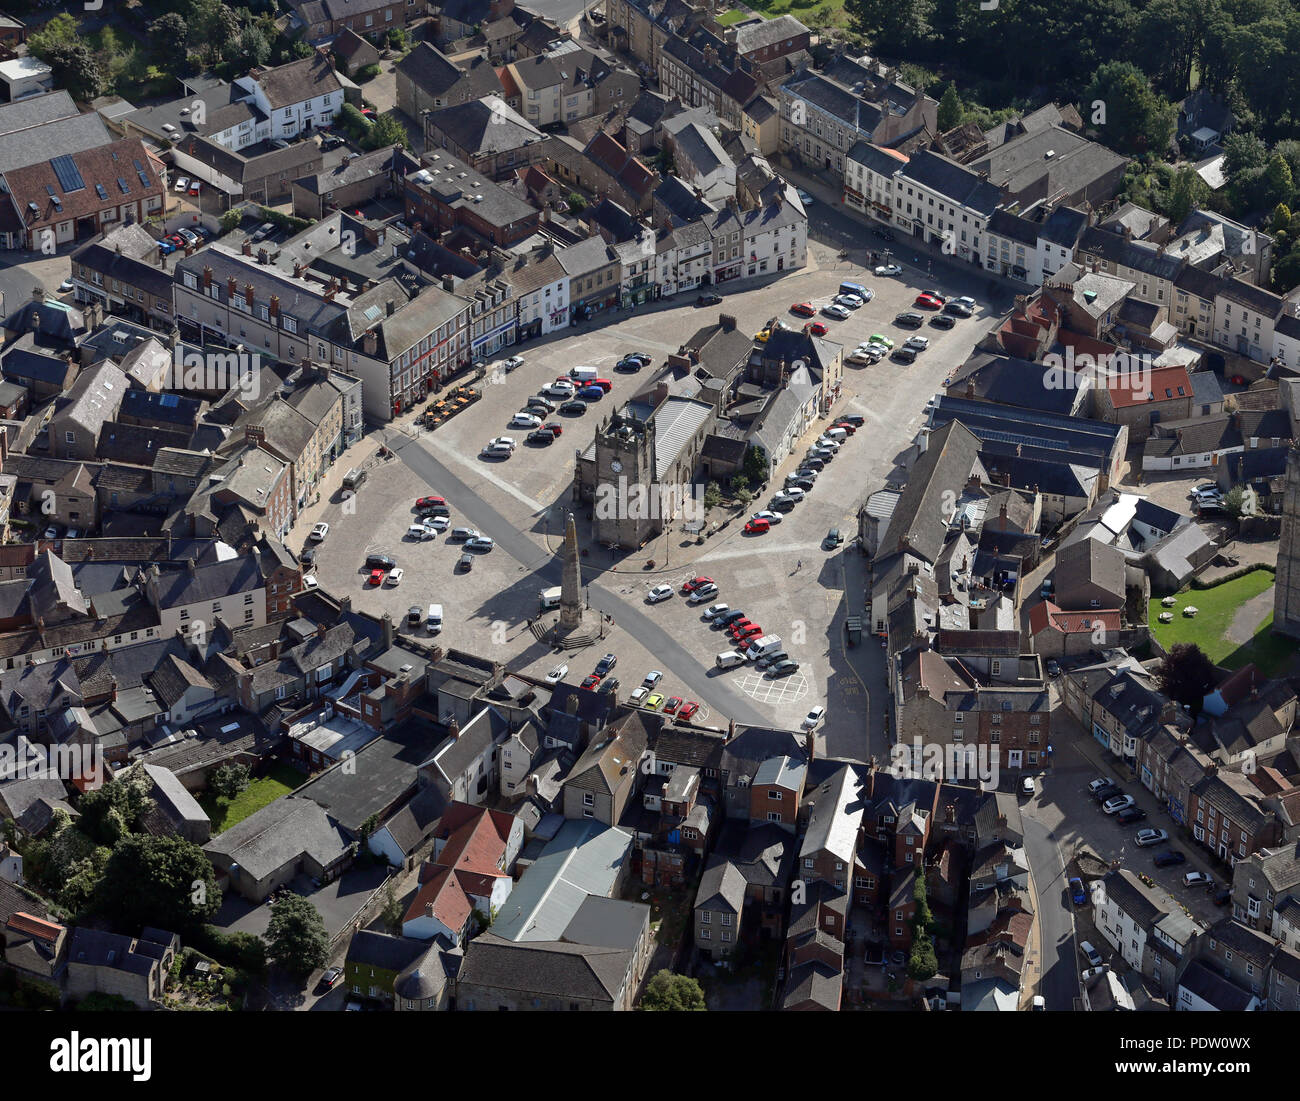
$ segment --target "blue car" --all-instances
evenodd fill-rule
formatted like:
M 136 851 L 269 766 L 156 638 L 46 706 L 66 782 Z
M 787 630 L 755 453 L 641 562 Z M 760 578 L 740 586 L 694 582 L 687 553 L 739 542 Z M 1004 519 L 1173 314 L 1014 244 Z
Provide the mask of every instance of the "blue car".
M 578 397 L 587 401 L 599 401 L 605 396 L 605 392 L 600 386 L 590 386 L 582 388 L 578 392 Z
M 1183 863 L 1186 859 L 1185 854 L 1177 850 L 1166 850 L 1156 855 L 1153 862 L 1158 867 L 1164 867 L 1171 866 Z
M 1087 895 L 1082 880 L 1079 878 L 1075 877 L 1068 880 L 1068 884 L 1072 903 L 1076 906 L 1081 906 L 1086 904 L 1087 900 Z

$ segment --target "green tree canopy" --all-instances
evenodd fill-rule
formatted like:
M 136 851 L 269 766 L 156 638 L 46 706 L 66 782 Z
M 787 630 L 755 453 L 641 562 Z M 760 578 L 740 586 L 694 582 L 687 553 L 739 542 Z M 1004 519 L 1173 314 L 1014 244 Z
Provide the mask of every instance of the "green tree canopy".
M 1202 708 L 1204 696 L 1213 688 L 1216 677 L 1214 665 L 1195 643 L 1177 643 L 1169 650 L 1168 655 L 1157 670 L 1157 685 L 1163 693 L 1177 702 L 1190 707 L 1193 718 L 1198 716 Z
M 273 904 L 266 939 L 269 944 L 269 958 L 295 977 L 302 978 L 326 962 L 328 946 L 328 936 L 323 920 L 313 903 L 303 897 L 291 894 Z
M 213 867 L 200 847 L 180 837 L 139 834 L 125 836 L 113 849 L 95 894 L 94 907 L 121 928 L 134 929 L 150 924 L 183 934 L 215 916 L 220 907 L 220 895 Z
M 704 994 L 699 982 L 692 977 L 676 974 L 666 969 L 658 972 L 650 979 L 642 998 L 640 1006 L 641 1011 L 706 1011 L 706 1004 Z
M 963 111 L 961 101 L 958 95 L 955 83 L 950 81 L 943 93 L 938 105 L 937 126 L 940 134 L 961 125 Z

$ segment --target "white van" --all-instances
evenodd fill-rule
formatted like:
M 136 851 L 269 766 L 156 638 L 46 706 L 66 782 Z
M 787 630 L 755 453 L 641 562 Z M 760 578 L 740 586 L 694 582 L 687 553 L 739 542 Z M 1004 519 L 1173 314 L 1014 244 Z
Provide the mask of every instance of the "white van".
M 717 655 L 715 659 L 716 667 L 720 669 L 730 669 L 745 663 L 745 658 L 739 653 L 735 651 L 727 651 Z
M 441 604 L 433 603 L 429 605 L 426 621 L 426 628 L 431 635 L 440 632 L 442 628 L 443 618 L 443 609 Z
M 540 605 L 542 610 L 546 610 L 556 608 L 560 606 L 562 595 L 562 588 L 558 586 L 543 590 L 539 593 Z
M 847 437 L 847 430 L 843 428 L 832 427 L 824 432 L 823 435 L 839 443 L 843 443 Z
M 581 384 L 588 384 L 594 381 L 599 375 L 596 368 L 585 366 L 579 366 L 572 369 L 569 373 L 571 378 Z
M 746 656 L 751 660 L 755 660 L 767 654 L 776 652 L 782 645 L 782 641 L 778 635 L 763 635 L 756 638 L 746 651 Z

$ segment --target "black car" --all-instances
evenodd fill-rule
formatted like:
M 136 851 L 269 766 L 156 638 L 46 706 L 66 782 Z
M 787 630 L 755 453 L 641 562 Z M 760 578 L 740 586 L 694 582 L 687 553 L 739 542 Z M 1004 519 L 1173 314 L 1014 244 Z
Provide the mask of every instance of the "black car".
M 768 508 L 772 510 L 785 513 L 790 512 L 795 508 L 796 503 L 792 498 L 783 497 L 769 502 Z
M 790 675 L 797 671 L 799 667 L 798 663 L 792 660 L 786 659 L 775 664 L 769 669 L 767 675 L 771 678 L 776 679 Z
M 323 973 L 319 982 L 319 988 L 325 990 L 329 990 L 336 984 L 343 973 L 341 968 L 337 967 L 331 967 Z
M 1108 783 L 1091 791 L 1092 796 L 1096 802 L 1100 803 L 1113 796 L 1121 793 L 1119 788 L 1114 783 Z
M 891 359 L 897 362 L 909 364 L 915 362 L 917 352 L 913 349 L 905 347 L 900 347 L 891 352 Z
M 526 442 L 539 446 L 549 446 L 554 443 L 555 438 L 554 434 L 548 430 L 538 429 L 527 433 Z
M 955 319 L 952 315 L 938 314 L 931 318 L 929 324 L 933 327 L 943 329 L 952 329 L 955 325 Z
M 617 658 L 615 654 L 610 653 L 603 656 L 596 666 L 594 671 L 603 677 L 613 669 L 617 663 Z
M 841 417 L 840 420 L 854 426 L 855 428 L 864 426 L 865 422 L 864 416 L 857 414 L 849 414 Z
M 559 408 L 559 413 L 567 415 L 582 415 L 587 411 L 588 405 L 584 400 L 577 399 L 564 402 Z
M 1156 855 L 1154 859 L 1154 863 L 1156 867 L 1165 867 L 1172 866 L 1184 863 L 1186 859 L 1185 854 L 1177 850 L 1166 850 Z
M 429 516 L 450 518 L 451 514 L 449 507 L 445 505 L 431 505 L 427 506 L 423 506 L 417 509 L 417 514 L 422 517 Z
M 314 563 L 315 553 L 315 549 L 310 547 L 304 549 L 299 556 L 300 564 L 304 566 L 309 566 Z
M 611 676 L 603 679 L 597 687 L 597 691 L 603 693 L 611 693 L 617 690 L 620 685 L 619 678 Z
M 1147 811 L 1137 807 L 1129 807 L 1117 813 L 1115 817 L 1116 821 L 1125 825 L 1147 818 Z
M 715 619 L 714 624 L 715 627 L 726 627 L 740 619 L 744 618 L 745 614 L 742 610 L 736 609 L 728 612 L 719 618 Z
M 787 487 L 795 487 L 808 492 L 814 488 L 814 483 L 811 478 L 797 476 L 787 480 Z
M 389 571 L 395 568 L 397 563 L 390 555 L 378 553 L 368 555 L 365 561 L 365 567 L 369 570 L 381 569 Z
M 756 663 L 761 668 L 767 668 L 773 666 L 789 659 L 788 653 L 783 650 L 778 650 L 758 658 Z
M 322 151 L 329 151 L 341 146 L 345 143 L 342 138 L 337 136 L 329 136 L 322 139 L 321 146 Z
M 1232 893 L 1230 888 L 1222 888 L 1216 892 L 1213 898 L 1214 904 L 1218 906 L 1227 906 L 1231 901 L 1231 895 Z
M 632 373 L 640 371 L 644 365 L 639 358 L 633 357 L 629 357 L 619 361 L 615 366 L 616 371 Z
M 972 316 L 973 312 L 966 304 L 955 301 L 948 301 L 943 307 L 943 313 L 957 317 L 964 318 L 968 318 Z
M 722 303 L 722 296 L 713 293 L 707 293 L 697 296 L 696 303 L 696 307 L 705 307 Z
M 818 472 L 823 471 L 826 462 L 821 458 L 817 457 L 809 457 L 804 460 L 801 470 L 805 468 Z
M 894 320 L 894 324 L 901 327 L 910 328 L 919 328 L 925 322 L 925 317 L 919 313 L 911 311 L 906 311 L 898 314 Z

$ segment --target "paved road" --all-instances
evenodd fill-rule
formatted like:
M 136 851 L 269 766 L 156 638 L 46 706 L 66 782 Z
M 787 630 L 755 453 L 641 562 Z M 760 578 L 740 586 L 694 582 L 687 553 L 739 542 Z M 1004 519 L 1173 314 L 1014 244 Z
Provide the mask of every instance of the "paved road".
M 529 9 L 553 21 L 562 28 L 567 27 L 573 20 L 577 19 L 590 4 L 592 0 L 530 0 Z
M 1073 917 L 1065 896 L 1065 875 L 1062 855 L 1047 826 L 1026 814 L 1023 818 L 1025 845 L 1038 898 L 1042 959 L 1042 976 L 1039 989 L 1049 1011 L 1070 1011 L 1078 994 L 1077 961 Z
M 590 606 L 614 617 L 615 624 L 631 633 L 663 666 L 700 698 L 710 700 L 714 711 L 745 725 L 770 726 L 770 717 L 763 714 L 725 680 L 709 676 L 709 670 L 656 621 L 644 614 L 640 608 L 604 587 L 598 580 L 588 584 Z M 533 543 L 518 527 L 470 489 L 455 473 L 435 458 L 423 444 L 399 432 L 387 431 L 384 436 L 398 458 L 439 492 L 455 498 L 466 520 L 494 540 L 499 550 L 513 557 L 525 570 L 533 571 L 541 588 L 560 584 L 562 568 L 558 557 Z

